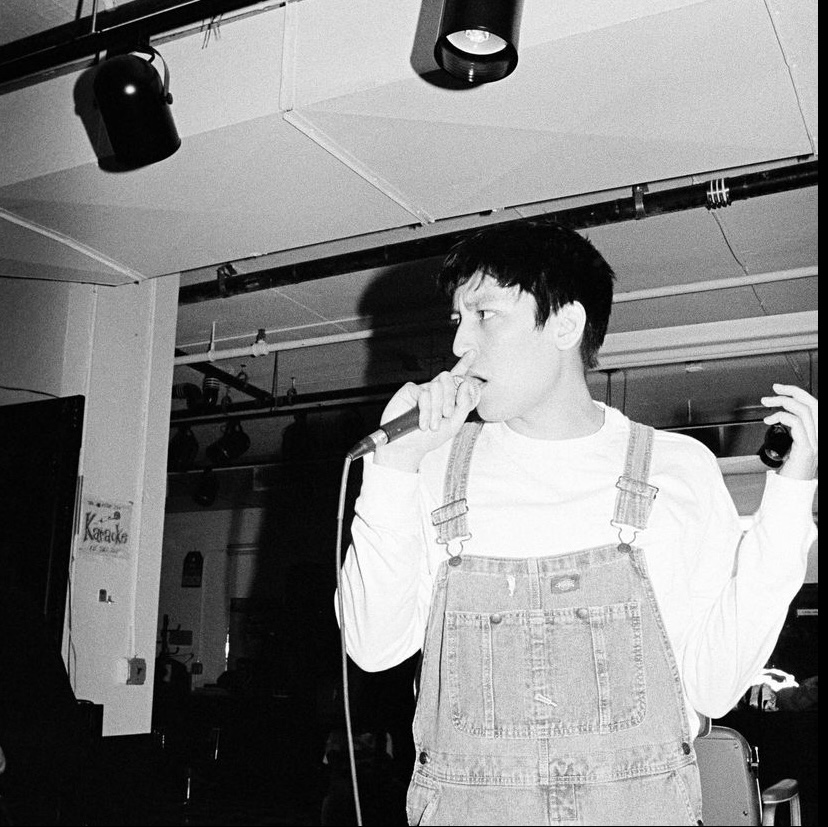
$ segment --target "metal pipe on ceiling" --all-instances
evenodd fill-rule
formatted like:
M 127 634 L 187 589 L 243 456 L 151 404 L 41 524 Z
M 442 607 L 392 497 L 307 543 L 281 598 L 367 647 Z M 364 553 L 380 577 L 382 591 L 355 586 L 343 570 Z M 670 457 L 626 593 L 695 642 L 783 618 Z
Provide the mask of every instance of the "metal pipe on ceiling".
M 318 337 L 285 341 L 267 344 L 262 350 L 267 353 L 354 341 L 369 338 L 375 338 L 387 335 L 399 335 L 406 332 L 421 332 L 431 327 L 448 329 L 448 321 L 437 321 L 429 324 L 411 325 L 386 329 L 370 329 L 334 334 Z M 236 348 L 230 348 L 222 350 L 210 350 L 200 353 L 187 354 L 177 348 L 174 362 L 175 366 L 187 365 L 192 366 L 203 363 L 256 356 L 255 346 L 244 346 Z M 264 355 L 261 350 L 258 355 Z
M 799 268 L 718 279 L 682 284 L 678 284 L 618 293 L 613 298 L 613 303 L 621 303 L 651 299 L 678 296 L 720 290 L 748 287 L 764 284 L 814 277 L 818 277 L 818 266 Z
M 631 196 L 504 222 L 518 224 L 542 218 L 553 219 L 577 230 L 635 220 L 696 208 L 719 209 L 737 201 L 818 185 L 818 160 L 811 160 L 784 167 L 709 180 L 705 182 L 650 192 L 643 186 L 632 187 Z M 306 261 L 232 276 L 224 275 L 220 279 L 181 286 L 179 293 L 179 304 L 188 304 L 296 284 L 351 272 L 405 263 L 445 255 L 454 244 L 480 228 L 456 231 Z

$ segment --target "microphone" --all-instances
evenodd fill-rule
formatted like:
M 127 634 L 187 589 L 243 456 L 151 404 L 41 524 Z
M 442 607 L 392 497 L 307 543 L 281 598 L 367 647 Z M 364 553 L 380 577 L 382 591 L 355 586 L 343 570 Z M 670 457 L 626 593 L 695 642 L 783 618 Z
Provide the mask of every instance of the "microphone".
M 384 445 L 418 429 L 419 425 L 419 408 L 415 407 L 384 424 L 378 429 L 362 439 L 347 453 L 349 459 L 354 460 L 374 451 Z

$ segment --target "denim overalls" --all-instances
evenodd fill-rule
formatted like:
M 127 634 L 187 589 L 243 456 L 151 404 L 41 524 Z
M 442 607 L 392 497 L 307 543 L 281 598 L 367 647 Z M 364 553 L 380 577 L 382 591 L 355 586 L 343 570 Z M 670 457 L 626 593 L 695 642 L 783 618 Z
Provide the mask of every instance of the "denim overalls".
M 446 471 L 444 502 L 431 516 L 449 556 L 438 568 L 425 640 L 417 708 L 413 724 L 416 758 L 407 804 L 409 825 L 702 824 L 699 780 L 677 667 L 655 600 L 642 551 L 620 538 L 645 529 L 657 489 L 647 483 L 653 440 L 653 429 L 632 423 L 624 471 L 619 480 L 614 514 L 605 517 L 619 528 L 619 543 L 549 557 L 513 559 L 462 555 L 462 541 L 469 538 L 465 495 L 474 443 L 483 423 L 467 423 L 455 440 Z

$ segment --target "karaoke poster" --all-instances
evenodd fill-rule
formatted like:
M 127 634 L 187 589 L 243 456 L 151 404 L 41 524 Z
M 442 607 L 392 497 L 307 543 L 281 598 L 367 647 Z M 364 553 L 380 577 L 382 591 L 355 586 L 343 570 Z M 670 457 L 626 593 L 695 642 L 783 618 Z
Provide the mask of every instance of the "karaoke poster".
M 129 556 L 131 548 L 131 532 L 130 525 L 133 505 L 131 502 L 118 504 L 95 498 L 85 498 L 81 518 L 79 551 L 115 558 L 124 558 Z

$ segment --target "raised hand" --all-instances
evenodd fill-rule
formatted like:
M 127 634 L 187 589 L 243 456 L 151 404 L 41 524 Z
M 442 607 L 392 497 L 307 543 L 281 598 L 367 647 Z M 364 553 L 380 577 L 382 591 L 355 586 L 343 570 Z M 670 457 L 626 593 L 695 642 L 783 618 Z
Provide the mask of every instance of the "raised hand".
M 763 396 L 760 401 L 766 407 L 779 409 L 764 417 L 764 422 L 769 425 L 779 423 L 789 428 L 793 442 L 789 455 L 782 466 L 778 471 L 780 475 L 798 479 L 811 479 L 815 477 L 818 465 L 818 401 L 813 396 L 797 386 L 775 383 L 772 387 L 775 395 Z
M 450 439 L 458 432 L 471 410 L 475 408 L 479 400 L 480 383 L 472 378 L 466 380 L 466 375 L 475 357 L 475 352 L 470 350 L 465 353 L 450 371 L 443 371 L 429 382 L 419 385 L 408 383 L 395 394 L 383 413 L 382 422 L 386 422 L 415 406 L 419 408 L 419 432 L 408 434 L 403 438 L 377 449 L 374 460 L 376 464 L 395 467 L 401 470 L 416 471 L 423 457 Z

